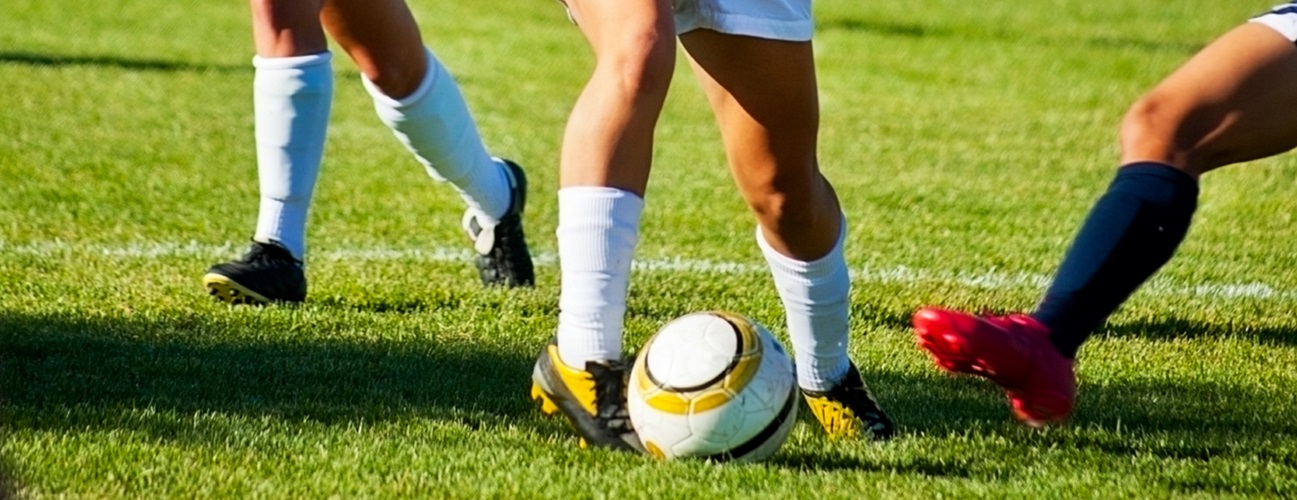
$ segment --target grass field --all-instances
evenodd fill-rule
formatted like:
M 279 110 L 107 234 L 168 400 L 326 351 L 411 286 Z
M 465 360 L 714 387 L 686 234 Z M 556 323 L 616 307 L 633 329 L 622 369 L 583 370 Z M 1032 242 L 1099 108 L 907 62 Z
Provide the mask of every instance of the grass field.
M 823 116 L 821 159 L 851 221 L 847 253 L 854 277 L 852 354 L 901 429 L 890 443 L 829 442 L 805 419 L 771 462 L 751 465 L 674 462 L 577 449 L 575 436 L 562 421 L 541 418 L 526 398 L 533 355 L 556 327 L 558 287 L 555 236 L 558 145 L 566 115 L 592 64 L 583 40 L 553 1 L 415 1 L 427 40 L 457 76 L 492 150 L 527 166 L 533 185 L 526 222 L 539 267 L 535 290 L 482 290 L 457 223 L 462 207 L 449 188 L 433 184 L 374 116 L 353 66 L 341 56 L 330 140 L 311 218 L 308 303 L 302 307 L 228 308 L 209 301 L 198 281 L 206 266 L 241 253 L 255 223 L 256 189 L 251 116 L 251 43 L 245 4 L 226 2 L 6 0 L 0 28 L 0 453 L 16 492 L 26 497 L 827 497 L 1292 497 L 1297 491 L 1297 227 L 1292 155 L 1207 175 L 1195 224 L 1178 257 L 1123 307 L 1081 353 L 1079 409 L 1070 425 L 1037 431 L 1014 424 L 998 391 L 981 381 L 942 376 L 913 344 L 908 315 L 924 303 L 1004 311 L 1032 307 L 1079 223 L 1113 173 L 1117 122 L 1128 103 L 1212 38 L 1274 2 L 1136 2 L 1113 0 L 863 2 L 820 0 L 816 3 Z M 753 221 L 727 179 L 717 137 L 701 94 L 683 63 L 662 122 L 629 306 L 626 344 L 636 346 L 664 321 L 689 311 L 719 308 L 748 313 L 782 335 L 782 312 L 752 238 Z

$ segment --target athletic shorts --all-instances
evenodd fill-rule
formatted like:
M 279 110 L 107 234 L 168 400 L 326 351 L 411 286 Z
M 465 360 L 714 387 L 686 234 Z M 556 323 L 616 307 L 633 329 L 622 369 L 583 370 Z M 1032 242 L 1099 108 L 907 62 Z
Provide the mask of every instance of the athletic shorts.
M 812 37 L 814 26 L 811 10 L 811 0 L 673 0 L 673 9 L 677 34 L 681 34 L 698 29 L 708 29 L 727 34 L 749 36 L 766 39 L 790 41 L 809 41 Z
M 1249 21 L 1260 24 L 1265 25 L 1277 31 L 1291 41 L 1297 42 L 1297 2 L 1278 5 L 1270 11 L 1253 18 Z

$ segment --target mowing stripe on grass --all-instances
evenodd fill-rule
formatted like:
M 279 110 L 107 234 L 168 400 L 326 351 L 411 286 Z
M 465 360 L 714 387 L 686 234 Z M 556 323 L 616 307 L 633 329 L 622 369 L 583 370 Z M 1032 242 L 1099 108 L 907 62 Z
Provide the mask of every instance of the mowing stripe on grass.
M 99 256 L 124 259 L 143 259 L 167 257 L 204 257 L 214 259 L 228 258 L 242 251 L 244 246 L 230 244 L 214 245 L 195 242 L 179 243 L 137 243 L 120 246 L 80 244 L 57 240 L 46 242 L 15 245 L 0 241 L 0 253 L 37 256 L 76 255 Z M 951 283 L 986 289 L 1044 288 L 1049 284 L 1050 276 L 1030 273 L 1009 273 L 993 270 L 975 273 L 940 271 L 902 266 L 879 268 L 865 266 L 853 268 L 851 272 L 853 282 L 909 284 L 926 282 Z M 1226 299 L 1246 298 L 1284 300 L 1297 299 L 1297 291 L 1282 289 L 1263 283 L 1202 283 L 1190 285 L 1159 278 L 1149 282 L 1141 292 L 1166 296 L 1187 296 Z M 313 252 L 310 257 L 317 260 L 374 262 L 379 261 L 460 262 L 471 259 L 473 254 L 466 248 L 433 247 L 421 249 L 372 247 L 330 249 Z M 765 273 L 768 269 L 762 264 L 692 259 L 677 257 L 636 259 L 634 269 L 644 271 L 734 274 Z M 534 255 L 536 265 L 557 265 L 557 254 L 545 252 Z

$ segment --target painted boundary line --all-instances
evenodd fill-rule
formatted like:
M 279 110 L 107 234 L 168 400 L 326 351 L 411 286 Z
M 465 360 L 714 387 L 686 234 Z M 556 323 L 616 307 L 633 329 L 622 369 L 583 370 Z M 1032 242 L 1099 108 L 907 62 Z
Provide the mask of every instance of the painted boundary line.
M 57 241 L 16 245 L 0 242 L 0 253 L 35 256 L 82 255 L 126 259 L 145 259 L 169 257 L 203 257 L 215 260 L 233 257 L 243 251 L 243 245 L 214 245 L 195 242 L 179 243 L 135 243 L 119 246 L 74 243 Z M 1024 288 L 1042 290 L 1049 284 L 1050 276 L 1027 273 L 1007 273 L 994 270 L 976 273 L 939 271 L 901 266 L 882 268 L 868 266 L 852 268 L 852 282 L 893 284 L 950 283 L 985 289 L 1015 289 Z M 1297 291 L 1278 288 L 1264 283 L 1203 283 L 1188 285 L 1163 279 L 1153 279 L 1140 292 L 1163 296 L 1180 296 L 1231 299 L 1247 298 L 1281 300 L 1297 299 Z M 312 252 L 311 258 L 328 261 L 373 261 L 462 262 L 471 259 L 472 255 L 467 248 L 432 247 L 425 249 L 411 249 L 373 247 L 323 250 Z M 636 270 L 654 272 L 689 272 L 731 274 L 765 274 L 767 270 L 763 263 L 744 263 L 667 257 L 663 258 L 637 259 L 633 265 Z M 551 252 L 535 255 L 535 264 L 543 266 L 556 266 L 557 256 Z

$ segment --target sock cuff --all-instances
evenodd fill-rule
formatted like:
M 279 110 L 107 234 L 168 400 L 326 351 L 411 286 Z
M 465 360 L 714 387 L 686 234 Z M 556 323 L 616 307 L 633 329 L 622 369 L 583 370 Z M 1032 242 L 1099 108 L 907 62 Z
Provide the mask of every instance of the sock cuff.
M 1199 188 L 1198 180 L 1189 173 L 1164 163 L 1154 162 L 1135 162 L 1121 166 L 1118 170 L 1112 183 L 1114 187 L 1120 182 L 1133 180 L 1156 179 L 1170 183 L 1177 189 L 1186 190 L 1196 198 Z
M 445 68 L 428 48 L 424 47 L 426 62 L 426 72 L 421 82 L 411 94 L 401 99 L 395 99 L 382 92 L 369 78 L 362 74 L 361 77 L 362 85 L 376 102 L 386 107 L 399 109 L 411 107 L 420 101 L 446 73 Z
M 263 70 L 306 69 L 315 66 L 326 66 L 331 65 L 332 53 L 328 50 L 319 53 L 300 56 L 280 57 L 271 57 L 253 56 L 252 63 L 256 69 Z
M 835 275 L 844 267 L 843 251 L 847 229 L 846 219 L 844 215 L 841 220 L 839 232 L 836 242 L 827 255 L 813 261 L 802 261 L 782 254 L 773 248 L 765 237 L 762 229 L 759 224 L 755 230 L 757 243 L 768 263 L 774 270 L 801 276 L 810 281 L 814 281 Z
M 585 225 L 628 225 L 637 228 L 644 206 L 644 199 L 635 194 L 618 188 L 595 186 L 575 186 L 562 188 L 558 191 L 560 222 L 560 227 L 565 222 L 571 223 L 579 220 Z

